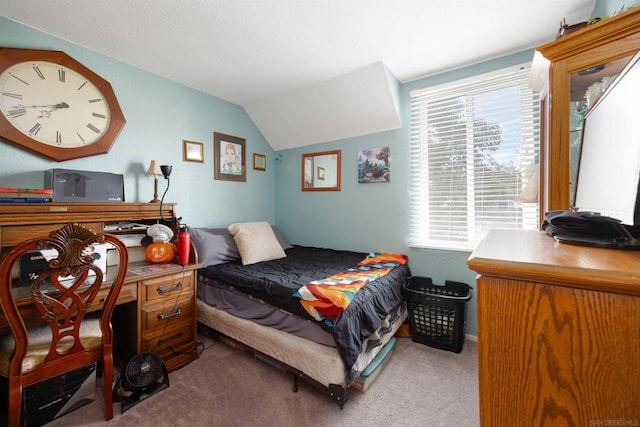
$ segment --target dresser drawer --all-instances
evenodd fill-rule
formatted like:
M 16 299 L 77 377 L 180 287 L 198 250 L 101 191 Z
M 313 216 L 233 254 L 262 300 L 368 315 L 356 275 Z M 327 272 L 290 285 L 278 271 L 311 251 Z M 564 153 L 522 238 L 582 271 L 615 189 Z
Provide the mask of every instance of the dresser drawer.
M 170 303 L 152 305 L 148 304 L 142 307 L 141 318 L 141 324 L 142 330 L 154 329 L 158 327 L 163 328 L 172 328 L 174 324 L 192 320 L 194 311 L 193 304 L 193 299 L 191 295 L 187 294 L 180 296 L 177 301 L 175 300 Z
M 137 300 L 137 287 L 136 283 L 129 283 L 122 286 L 116 302 L 117 305 L 122 304 L 133 301 Z M 109 293 L 111 287 L 105 287 L 100 289 L 94 301 L 94 307 L 90 310 L 92 311 L 98 308 L 101 308 Z
M 193 272 L 186 272 L 168 275 L 154 279 L 144 280 L 140 282 L 141 286 L 141 301 L 143 305 L 147 302 L 158 302 L 164 299 L 175 298 L 179 295 L 191 295 L 193 292 Z
M 195 343 L 195 326 L 190 320 L 185 323 L 176 323 L 173 327 L 162 330 L 160 334 L 149 334 L 143 333 L 141 351 L 148 351 L 157 353 L 161 355 L 184 346 L 193 346 Z

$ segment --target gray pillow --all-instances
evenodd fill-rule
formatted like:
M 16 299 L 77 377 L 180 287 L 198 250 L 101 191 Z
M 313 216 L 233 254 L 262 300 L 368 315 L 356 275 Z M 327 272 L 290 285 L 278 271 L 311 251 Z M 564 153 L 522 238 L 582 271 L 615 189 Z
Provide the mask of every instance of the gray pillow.
M 273 231 L 276 237 L 283 249 L 288 249 L 294 247 L 288 243 L 284 237 L 281 232 L 276 226 L 272 226 Z M 228 228 L 198 228 L 199 230 L 203 230 L 209 233 L 217 235 L 229 235 Z
M 272 226 L 273 231 L 276 237 L 283 249 L 288 249 L 293 247 L 292 245 L 287 242 L 281 232 L 276 226 Z
M 197 250 L 198 254 L 199 260 L 204 266 L 215 265 L 231 261 L 240 260 L 240 255 L 238 249 L 233 239 L 226 229 L 191 228 L 190 232 L 192 240 Z M 224 230 L 224 233 L 218 232 L 218 230 Z

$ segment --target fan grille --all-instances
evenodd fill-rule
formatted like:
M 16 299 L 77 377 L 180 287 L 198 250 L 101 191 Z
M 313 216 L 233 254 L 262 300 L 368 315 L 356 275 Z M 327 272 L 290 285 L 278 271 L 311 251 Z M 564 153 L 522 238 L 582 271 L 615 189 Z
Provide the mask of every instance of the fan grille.
M 163 374 L 163 362 L 155 353 L 145 352 L 134 356 L 127 365 L 123 377 L 123 387 L 128 390 L 134 390 L 143 389 L 157 381 Z

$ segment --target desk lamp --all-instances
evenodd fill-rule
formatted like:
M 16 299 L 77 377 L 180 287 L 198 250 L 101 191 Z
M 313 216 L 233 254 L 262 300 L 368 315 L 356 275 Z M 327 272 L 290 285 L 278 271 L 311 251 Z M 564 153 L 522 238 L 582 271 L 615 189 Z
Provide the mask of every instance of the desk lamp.
M 157 203 L 161 201 L 158 198 L 158 177 L 163 175 L 160 164 L 157 160 L 152 160 L 150 165 L 146 173 L 147 176 L 154 176 L 154 198 L 148 203 Z

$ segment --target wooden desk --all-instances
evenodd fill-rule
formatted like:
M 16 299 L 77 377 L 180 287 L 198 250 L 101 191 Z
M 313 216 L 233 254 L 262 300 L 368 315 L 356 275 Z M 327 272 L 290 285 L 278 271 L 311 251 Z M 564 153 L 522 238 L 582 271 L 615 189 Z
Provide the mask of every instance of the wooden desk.
M 144 262 L 133 262 L 128 265 L 128 273 L 121 291 L 113 318 L 115 351 L 120 363 L 124 363 L 136 354 L 146 351 L 154 352 L 161 356 L 169 370 L 176 369 L 197 358 L 195 347 L 197 338 L 196 327 L 197 270 L 203 266 L 198 263 L 196 250 L 192 250 L 190 264 L 183 266 L 175 265 L 171 268 L 151 266 Z M 3 203 L 0 207 L 0 250 L 2 254 L 17 244 L 27 239 L 46 234 L 70 222 L 80 223 L 96 232 L 104 232 L 105 226 L 122 221 L 151 224 L 161 222 L 171 225 L 176 217 L 173 203 L 164 203 L 161 214 L 159 204 L 143 203 L 47 203 L 39 204 L 17 203 Z M 20 307 L 28 316 L 30 325 L 40 322 L 39 315 L 27 299 Z M 8 333 L 8 327 L 0 310 L 0 334 Z M 107 268 L 107 281 L 101 291 L 105 297 L 108 290 L 109 266 Z M 110 232 L 114 234 L 128 234 L 127 230 Z M 99 294 L 97 298 L 98 303 L 103 296 Z
M 492 230 L 469 257 L 468 266 L 479 274 L 477 280 L 479 381 L 481 424 L 485 426 L 626 425 L 640 425 L 640 252 L 596 248 L 557 243 L 543 232 Z

